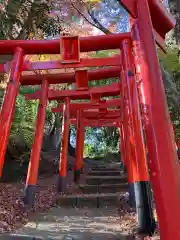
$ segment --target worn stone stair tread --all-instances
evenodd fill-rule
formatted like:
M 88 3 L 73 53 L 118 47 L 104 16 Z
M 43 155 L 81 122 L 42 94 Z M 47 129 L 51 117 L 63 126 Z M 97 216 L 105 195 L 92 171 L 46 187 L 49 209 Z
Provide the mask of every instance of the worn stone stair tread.
M 104 169 L 106 170 L 102 169 L 97 169 L 93 170 L 95 169 L 90 169 L 90 172 L 107 172 L 105 171 L 110 172 L 119 172 L 123 170 L 121 169 Z
M 10 234 L 6 233 L 4 234 L 0 234 L 0 239 L 8 240 L 15 239 L 22 239 L 27 240 L 25 239 L 30 240 L 45 240 L 45 238 L 43 237 L 31 235 L 25 234 L 27 235 L 23 234 Z
M 82 193 L 86 194 L 99 193 L 110 193 L 123 192 L 127 192 L 128 188 L 128 184 L 126 183 L 118 183 L 110 184 L 106 183 L 108 184 L 95 184 L 97 185 L 89 184 L 83 184 L 79 185 L 79 187 L 82 192 Z
M 91 168 L 90 172 L 91 171 L 95 171 L 93 172 L 98 171 L 121 171 L 121 169 L 119 168 Z
M 113 203 L 113 206 L 118 205 L 120 200 L 125 194 L 121 192 L 117 192 L 115 193 L 101 193 L 83 194 L 78 194 L 70 196 L 62 196 L 56 199 L 56 205 L 65 206 L 67 207 L 72 206 L 70 207 L 74 206 L 78 208 L 87 207 L 97 208 L 101 208 L 105 206 L 112 206 Z
M 126 187 L 129 185 L 125 183 L 114 183 L 110 184 L 106 183 L 108 184 L 102 184 L 99 186 L 104 187 Z M 87 187 L 93 187 L 97 186 L 97 187 L 100 185 L 95 185 L 91 184 L 93 185 L 87 184 L 80 184 L 79 186 L 80 188 Z
M 100 176 L 102 173 L 105 174 L 113 174 L 117 173 L 122 174 L 122 171 L 118 170 L 116 171 L 89 171 L 88 174 L 98 174 L 98 172 Z
M 85 177 L 86 180 L 91 179 L 103 179 L 101 180 L 106 179 L 124 179 L 127 177 L 123 175 L 117 176 L 89 176 L 89 175 Z
M 109 183 L 113 184 L 114 183 L 123 183 L 127 182 L 127 176 L 121 175 L 117 175 L 119 176 L 87 176 L 85 177 L 85 181 L 87 184 L 94 185 L 100 185 Z
M 119 176 L 123 174 L 122 172 L 118 171 L 112 171 L 114 172 L 110 171 L 94 171 L 96 172 L 93 171 L 91 172 L 90 173 L 89 171 L 88 176 Z
M 104 197 L 108 197 L 106 198 L 110 197 L 114 197 L 123 196 L 124 194 L 125 193 L 118 192 L 116 193 L 98 193 L 86 194 L 82 194 L 66 195 L 60 196 L 59 199 L 65 199 L 80 198 L 89 198 Z

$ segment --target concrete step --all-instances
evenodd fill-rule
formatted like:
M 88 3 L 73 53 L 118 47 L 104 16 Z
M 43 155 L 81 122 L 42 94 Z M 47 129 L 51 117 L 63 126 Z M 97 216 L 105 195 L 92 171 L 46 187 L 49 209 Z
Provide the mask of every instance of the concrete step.
M 85 178 L 85 182 L 90 185 L 96 185 L 109 184 L 126 183 L 127 181 L 127 177 L 125 176 L 86 176 Z
M 95 193 L 112 193 L 123 192 L 127 192 L 128 190 L 128 184 L 124 183 L 126 184 L 110 184 L 94 185 L 87 185 L 89 184 L 80 185 L 79 187 L 84 194 Z
M 89 207 L 98 208 L 106 206 L 118 206 L 120 199 L 125 195 L 122 193 L 99 193 L 101 194 L 95 193 L 97 194 L 85 194 L 79 195 L 61 196 L 56 199 L 56 204 L 61 206 L 65 206 L 67 207 L 71 206 L 79 208 L 85 207 Z
M 119 171 L 121 170 L 117 170 L 115 171 L 92 171 L 88 172 L 88 175 L 91 176 L 119 176 L 123 173 Z

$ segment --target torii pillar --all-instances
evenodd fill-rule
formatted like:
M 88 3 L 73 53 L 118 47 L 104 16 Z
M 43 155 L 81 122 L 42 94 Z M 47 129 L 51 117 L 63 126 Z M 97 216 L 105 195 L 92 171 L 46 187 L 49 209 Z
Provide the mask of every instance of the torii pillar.
M 16 100 L 16 96 L 17 98 L 20 83 L 20 79 L 23 62 L 24 56 L 24 52 L 22 48 L 17 47 L 15 50 L 14 57 L 12 61 L 11 66 L 8 85 L 7 86 L 3 101 L 1 108 L 0 117 L 0 178 L 2 175 L 3 167 L 8 141 L 10 131 L 12 123 L 13 115 L 14 115 Z
M 119 129 L 120 135 L 120 153 L 121 157 L 120 161 L 121 160 L 123 164 L 123 168 L 125 174 L 127 172 L 126 153 L 125 144 L 124 140 L 125 142 L 124 132 L 124 128 L 122 123 L 121 121 Z
M 155 230 L 155 221 L 153 216 L 152 205 L 152 200 L 151 191 L 150 180 L 147 161 L 146 154 L 144 138 L 142 124 L 142 119 L 140 111 L 139 99 L 138 97 L 136 80 L 135 76 L 134 61 L 132 51 L 132 44 L 130 40 L 124 40 L 122 44 L 122 48 L 123 66 L 126 74 L 124 79 L 125 84 L 127 87 L 127 96 L 129 104 L 130 124 L 132 131 L 132 140 L 131 145 L 133 145 L 134 157 L 132 160 L 135 167 L 135 171 L 136 175 L 134 180 L 135 180 L 132 184 L 132 188 L 134 188 L 135 192 L 136 208 L 138 216 L 139 228 L 139 233 L 146 234 L 151 237 Z
M 149 166 L 151 171 L 151 178 L 156 205 L 157 213 L 159 222 L 161 239 L 164 240 L 174 239 L 180 239 L 180 230 L 179 226 L 180 218 L 180 214 L 179 167 L 174 141 L 171 128 L 170 119 L 161 73 L 157 55 L 157 51 L 154 39 L 153 28 L 150 14 L 149 5 L 147 0 L 137 0 L 137 14 L 138 18 L 131 23 L 133 44 L 134 48 L 136 69 L 139 76 L 139 87 L 141 106 L 144 116 L 144 123 L 148 153 Z
M 77 112 L 77 120 L 76 129 L 77 127 L 76 134 L 76 157 L 75 162 L 74 177 L 74 181 L 75 183 L 79 183 L 80 177 L 81 171 L 82 173 L 83 165 L 83 156 L 84 144 L 85 128 L 83 119 L 82 112 L 83 111 L 79 110 Z
M 135 155 L 134 146 L 132 143 L 132 132 L 130 115 L 129 104 L 127 94 L 127 89 L 125 79 L 125 73 L 123 69 L 121 71 L 121 99 L 122 121 L 122 125 L 124 132 L 124 149 L 126 150 L 125 153 L 125 159 L 128 175 L 129 195 L 129 201 L 131 206 L 135 208 L 135 200 L 134 187 L 133 183 L 135 182 L 136 176 L 136 168 L 134 162 Z
M 58 185 L 58 192 L 64 193 L 65 191 L 66 193 L 66 179 L 67 173 L 68 155 L 68 138 L 69 134 L 70 118 L 70 99 L 66 97 L 65 102 L 63 108 L 63 113 L 62 132 L 62 136 L 60 154 L 59 168 Z
M 26 181 L 26 185 L 24 193 L 25 195 L 23 199 L 24 203 L 30 206 L 33 206 L 34 204 L 35 195 L 36 191 L 36 185 L 38 176 L 38 172 L 40 157 L 40 155 L 42 143 L 44 131 L 44 126 L 46 113 L 46 109 L 48 96 L 48 89 L 49 85 L 47 80 L 45 78 L 42 83 L 41 92 L 41 96 L 39 102 L 38 111 L 37 115 L 36 128 L 33 146 L 32 147 L 31 155 L 29 163 L 28 172 Z

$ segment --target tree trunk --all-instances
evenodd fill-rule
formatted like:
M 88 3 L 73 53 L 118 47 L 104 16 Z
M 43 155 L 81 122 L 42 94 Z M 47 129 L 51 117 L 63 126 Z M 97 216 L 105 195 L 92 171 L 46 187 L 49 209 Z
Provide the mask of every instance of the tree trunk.
M 177 46 L 180 47 L 180 1 L 178 0 L 169 0 L 169 5 L 171 14 L 173 15 L 176 20 L 176 25 L 174 31 L 174 35 L 176 42 Z

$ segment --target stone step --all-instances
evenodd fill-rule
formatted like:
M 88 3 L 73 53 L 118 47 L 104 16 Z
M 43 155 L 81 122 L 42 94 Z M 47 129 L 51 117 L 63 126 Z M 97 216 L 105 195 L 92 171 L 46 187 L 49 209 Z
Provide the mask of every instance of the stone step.
M 118 206 L 120 200 L 124 195 L 124 193 L 97 193 L 95 194 L 87 194 L 77 195 L 61 196 L 56 199 L 56 205 L 64 206 L 69 207 L 69 206 L 74 207 L 80 208 L 85 207 L 89 207 L 98 208 L 106 206 Z
M 0 239 L 5 240 L 14 240 L 12 239 L 17 240 L 22 240 L 20 239 L 25 240 L 43 240 L 48 239 L 43 237 L 31 235 L 17 234 L 1 234 L 0 237 Z
M 95 172 L 96 171 L 116 171 L 114 172 L 119 171 L 122 169 L 118 168 L 114 168 L 108 167 L 110 168 L 106 167 L 102 168 L 103 167 L 97 167 L 95 168 L 91 168 L 91 171 Z
M 86 176 L 85 178 L 85 182 L 90 185 L 100 185 L 105 184 L 122 183 L 126 183 L 127 181 L 127 176 Z
M 128 184 L 124 183 L 126 184 L 110 184 L 94 185 L 87 185 L 89 184 L 80 185 L 79 187 L 84 194 L 95 193 L 110 193 L 123 192 L 127 192 L 128 190 Z
M 115 171 L 92 171 L 88 172 L 88 175 L 91 176 L 119 176 L 123 173 L 119 171 L 121 170 L 117 170 Z

